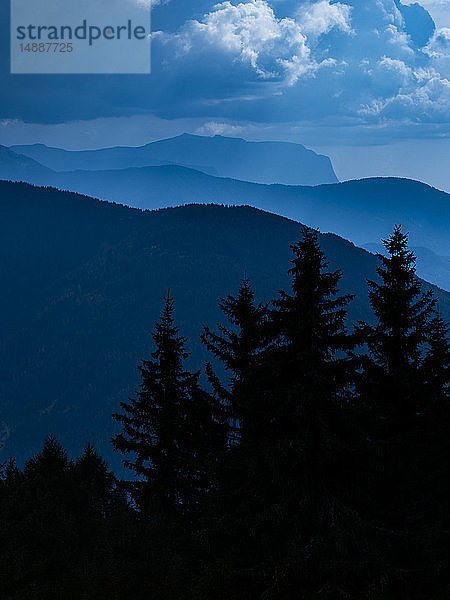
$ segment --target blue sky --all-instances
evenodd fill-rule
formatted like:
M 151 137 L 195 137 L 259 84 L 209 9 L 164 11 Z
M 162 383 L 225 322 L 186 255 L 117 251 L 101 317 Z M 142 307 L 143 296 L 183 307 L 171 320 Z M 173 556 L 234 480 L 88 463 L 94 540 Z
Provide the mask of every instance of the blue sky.
M 340 178 L 374 175 L 400 175 L 421 179 L 443 189 L 450 189 L 446 157 L 450 155 L 450 3 L 446 0 L 424 0 L 420 5 L 393 0 L 246 0 L 217 3 L 210 0 L 159 0 L 152 10 L 152 74 L 148 76 L 12 76 L 8 74 L 7 31 L 2 37 L 4 46 L 1 53 L 0 144 L 42 142 L 76 149 L 118 144 L 136 145 L 186 131 L 204 134 L 236 135 L 250 139 L 285 139 L 302 143 L 331 155 Z

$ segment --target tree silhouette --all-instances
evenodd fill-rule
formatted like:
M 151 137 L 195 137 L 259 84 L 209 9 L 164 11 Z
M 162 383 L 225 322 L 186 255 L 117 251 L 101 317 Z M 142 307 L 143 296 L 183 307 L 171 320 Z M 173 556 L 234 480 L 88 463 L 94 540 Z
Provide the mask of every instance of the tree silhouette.
M 357 387 L 359 398 L 366 415 L 363 425 L 365 440 L 365 454 L 361 456 L 361 471 L 366 477 L 366 489 L 360 509 L 362 513 L 383 528 L 385 549 L 379 551 L 389 565 L 386 580 L 398 594 L 400 589 L 413 597 L 421 597 L 435 585 L 437 574 L 430 578 L 424 574 L 434 568 L 434 560 L 427 529 L 432 521 L 426 507 L 434 504 L 430 475 L 441 463 L 435 454 L 438 435 L 436 431 L 437 406 L 442 407 L 443 387 L 445 376 L 445 340 L 444 325 L 436 316 L 436 302 L 431 292 L 423 293 L 416 272 L 416 258 L 408 248 L 408 236 L 397 225 L 391 235 L 384 243 L 388 256 L 379 255 L 378 281 L 369 281 L 369 298 L 376 320 L 375 325 L 360 323 L 357 329 L 368 352 L 361 357 L 361 370 Z M 410 573 L 405 581 L 405 572 Z
M 281 527 L 288 542 L 284 550 L 285 586 L 303 585 L 312 592 L 320 580 L 325 588 L 329 587 L 331 596 L 338 593 L 339 586 L 345 586 L 351 562 L 362 543 L 359 521 L 348 501 L 353 501 L 349 492 L 354 473 L 350 472 L 348 455 L 349 435 L 350 409 L 354 364 L 351 352 L 355 343 L 345 326 L 346 308 L 353 296 L 339 294 L 340 271 L 330 272 L 325 255 L 320 248 L 317 231 L 302 227 L 301 240 L 292 246 L 293 256 L 290 273 L 292 284 L 291 294 L 281 290 L 270 316 L 274 340 L 266 355 L 266 386 L 273 398 L 270 404 L 274 407 L 273 456 L 279 455 L 272 467 L 279 485 L 278 502 L 285 514 Z M 284 544 L 283 537 L 277 543 Z
M 142 384 L 136 398 L 121 404 L 124 413 L 112 415 L 122 426 L 124 431 L 113 438 L 114 449 L 134 457 L 124 460 L 124 464 L 136 474 L 137 480 L 132 487 L 135 499 L 142 511 L 165 515 L 183 515 L 195 509 L 203 494 L 207 492 L 211 484 L 209 476 L 210 460 L 223 442 L 222 425 L 216 419 L 214 399 L 201 389 L 198 381 L 199 373 L 192 374 L 183 369 L 183 362 L 187 356 L 184 339 L 180 336 L 174 321 L 174 301 L 169 295 L 165 300 L 164 309 L 160 320 L 156 325 L 153 337 L 156 348 L 152 355 L 152 360 L 144 360 L 141 366 Z
M 435 404 L 435 408 L 441 409 L 446 413 L 449 409 L 450 363 L 450 348 L 449 343 L 450 329 L 447 323 L 437 314 L 430 322 L 428 329 L 427 343 L 428 347 L 423 365 L 423 369 L 427 387 L 426 396 Z
M 346 354 L 354 344 L 345 327 L 346 306 L 351 298 L 339 295 L 338 286 L 341 273 L 328 273 L 326 259 L 319 246 L 317 232 L 304 228 L 300 241 L 293 246 L 292 293 L 281 292 L 267 318 L 261 307 L 255 307 L 248 286 L 244 280 L 237 298 L 229 297 L 226 310 L 231 322 L 238 325 L 237 333 L 221 328 L 221 335 L 213 335 L 207 330 L 209 346 L 228 368 L 237 371 L 230 394 L 230 404 L 248 408 L 248 424 L 238 446 L 231 448 L 224 462 L 221 496 L 218 505 L 225 509 L 217 535 L 216 553 L 228 566 L 227 589 L 233 590 L 237 597 L 283 597 L 291 586 L 304 585 L 314 587 L 321 578 L 332 586 L 345 575 L 339 573 L 345 561 L 335 547 L 343 543 L 345 528 L 355 529 L 355 521 L 338 497 L 337 483 L 344 470 L 341 465 L 345 435 L 342 417 L 349 399 L 353 359 Z M 242 363 L 235 360 L 243 346 L 247 352 Z M 241 325 L 250 323 L 251 338 Z M 247 380 L 248 386 L 235 385 Z
M 399 226 L 385 243 L 388 256 L 379 256 L 378 280 L 368 283 L 374 323 L 360 322 L 350 335 L 346 326 L 346 310 L 352 296 L 340 294 L 341 271 L 330 272 L 316 231 L 303 227 L 300 240 L 292 246 L 291 291 L 281 291 L 271 305 L 258 304 L 246 276 L 237 291 L 219 302 L 227 322 L 203 331 L 202 340 L 217 362 L 206 367 L 212 394 L 200 387 L 200 374 L 185 370 L 186 344 L 175 323 L 173 299 L 168 295 L 153 334 L 155 350 L 141 365 L 142 386 L 114 417 L 123 429 L 112 441 L 135 477 L 132 482 L 118 482 L 90 443 L 74 461 L 51 434 L 40 452 L 19 468 L 12 459 L 0 467 L 0 587 L 7 600 L 62 598 L 124 598 L 248 600 L 258 599 L 441 600 L 448 597 L 450 554 L 450 475 L 449 328 L 438 313 L 432 293 L 423 294 L 415 272 L 415 259 Z
M 232 425 L 233 439 L 245 442 L 253 437 L 261 435 L 262 422 L 265 418 L 257 404 L 258 399 L 255 393 L 254 367 L 266 342 L 267 333 L 265 329 L 267 307 L 263 304 L 256 304 L 249 280 L 246 275 L 241 282 L 236 296 L 229 295 L 218 304 L 229 323 L 229 328 L 222 324 L 218 324 L 218 332 L 212 331 L 209 327 L 205 327 L 202 340 L 210 352 L 222 362 L 230 377 L 229 385 L 224 386 L 208 364 L 207 371 L 209 379 Z
M 369 281 L 369 292 L 370 302 L 377 321 L 375 327 L 360 323 L 359 332 L 363 334 L 368 350 L 368 358 L 364 362 L 364 372 L 362 380 L 363 396 L 378 413 L 378 417 L 374 419 L 373 424 L 377 431 L 372 431 L 372 435 L 387 436 L 397 433 L 411 426 L 421 408 L 421 404 L 424 397 L 423 380 L 421 369 L 424 347 L 428 337 L 430 322 L 433 318 L 436 302 L 431 292 L 422 293 L 420 283 L 416 275 L 416 260 L 413 252 L 408 249 L 408 235 L 403 233 L 400 226 L 396 226 L 391 237 L 383 242 L 389 256 L 378 255 L 380 263 L 377 269 L 381 282 Z
M 337 433 L 339 411 L 348 404 L 354 362 L 348 353 L 354 346 L 354 340 L 348 333 L 345 326 L 346 308 L 353 296 L 339 294 L 338 287 L 342 275 L 340 271 L 328 272 L 326 259 L 319 246 L 317 232 L 303 227 L 301 240 L 292 247 L 294 255 L 292 267 L 289 272 L 292 280 L 292 294 L 281 291 L 271 313 L 271 318 L 274 342 L 267 355 L 268 367 L 267 372 L 275 383 L 275 393 L 281 397 L 277 418 L 281 436 L 288 447 L 296 449 L 297 457 L 303 464 L 298 475 L 302 480 L 307 470 L 311 479 L 310 484 L 317 488 L 322 476 L 322 461 L 333 456 L 333 439 Z

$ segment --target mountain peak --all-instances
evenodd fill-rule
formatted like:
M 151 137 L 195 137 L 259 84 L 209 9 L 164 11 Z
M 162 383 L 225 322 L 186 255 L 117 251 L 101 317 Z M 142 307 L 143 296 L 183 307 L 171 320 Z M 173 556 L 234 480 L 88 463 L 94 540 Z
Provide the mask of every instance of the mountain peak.
M 39 144 L 28 146 L 13 146 L 12 150 L 24 154 L 55 171 L 105 171 L 138 167 L 156 166 L 175 164 L 216 176 L 266 184 L 313 185 L 339 182 L 329 158 L 315 153 L 299 144 L 280 142 L 251 142 L 241 138 L 220 136 L 206 136 L 184 133 L 176 137 L 152 142 L 141 147 L 117 147 L 86 151 L 70 151 L 52 148 Z

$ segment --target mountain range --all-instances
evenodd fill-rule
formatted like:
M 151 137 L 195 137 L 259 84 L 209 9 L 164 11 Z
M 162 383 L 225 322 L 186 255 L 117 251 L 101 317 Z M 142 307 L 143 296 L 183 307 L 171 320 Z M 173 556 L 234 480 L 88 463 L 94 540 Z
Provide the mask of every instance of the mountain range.
M 118 459 L 112 456 L 109 441 L 114 426 L 110 415 L 139 385 L 137 365 L 152 349 L 151 330 L 160 311 L 162 299 L 169 289 L 175 297 L 179 327 L 189 340 L 189 367 L 197 370 L 208 357 L 199 339 L 203 325 L 213 326 L 220 318 L 217 299 L 235 290 L 245 273 L 252 279 L 258 299 L 270 300 L 289 285 L 290 246 L 299 236 L 299 223 L 246 206 L 195 205 L 151 211 L 143 211 L 66 192 L 19 183 L 0 182 L 0 331 L 0 419 L 4 444 L 3 456 L 16 455 L 20 461 L 39 448 L 45 436 L 52 430 L 72 452 L 76 453 L 86 441 L 92 440 L 118 469 Z M 332 269 L 343 268 L 342 291 L 357 294 L 349 309 L 349 322 L 371 319 L 365 278 L 376 278 L 376 257 L 333 234 L 320 234 L 320 242 Z M 433 287 L 437 295 L 443 317 L 450 318 L 450 294 Z
M 0 179 L 15 181 L 21 180 L 35 183 L 51 179 L 55 173 L 50 169 L 48 169 L 33 159 L 24 155 L 16 153 L 4 146 L 0 145 Z
M 261 183 L 275 183 L 313 185 L 324 183 L 336 183 L 338 180 L 329 158 L 316 153 L 299 144 L 283 142 L 251 142 L 238 138 L 229 138 L 217 135 L 213 137 L 184 134 L 173 138 L 153 142 L 140 147 L 116 147 L 85 151 L 69 151 L 56 148 L 50 148 L 41 144 L 31 145 L 11 146 L 12 151 L 30 157 L 48 168 L 57 171 L 90 170 L 113 170 L 131 167 L 141 167 L 177 164 L 220 177 L 227 177 Z
M 237 165 L 234 152 L 223 152 L 227 145 L 252 149 L 254 160 L 240 162 L 244 179 L 250 179 L 264 162 L 258 164 L 256 157 L 269 143 L 245 143 L 241 140 L 183 135 L 178 138 L 156 142 L 140 148 L 117 148 L 84 152 L 69 152 L 44 146 L 14 146 L 15 150 L 0 147 L 0 177 L 15 181 L 25 181 L 39 185 L 49 185 L 144 209 L 151 209 L 195 203 L 212 203 L 240 205 L 249 205 L 300 221 L 326 232 L 334 232 L 364 247 L 376 244 L 391 231 L 395 223 L 401 224 L 410 232 L 412 246 L 423 249 L 418 254 L 418 274 L 450 291 L 450 265 L 445 257 L 450 256 L 450 243 L 448 233 L 450 226 L 449 195 L 423 184 L 406 179 L 378 178 L 341 183 L 306 186 L 255 183 L 217 176 L 217 164 L 222 161 L 220 175 L 233 171 Z M 196 163 L 206 158 L 204 150 L 208 146 L 210 151 L 209 162 L 216 165 L 213 170 L 215 175 L 177 164 L 160 164 L 163 158 L 188 159 Z M 36 157 L 55 168 L 83 167 L 87 170 L 56 171 L 37 162 Z M 154 163 L 150 166 L 118 168 L 137 160 Z M 279 155 L 273 149 L 266 155 L 274 157 L 274 163 L 281 172 Z M 297 145 L 274 143 L 277 148 L 294 148 L 297 153 Z M 115 167 L 108 170 L 92 170 L 104 166 Z M 273 169 L 269 178 L 277 180 Z M 29 157 L 15 151 L 29 152 Z M 434 253 L 438 261 L 431 260 Z
M 440 256 L 430 250 L 430 249 L 422 247 L 411 247 L 417 259 L 417 263 L 420 265 L 421 271 L 427 273 L 426 279 L 434 283 L 444 289 L 449 289 L 450 256 Z M 363 246 L 366 249 L 370 252 L 377 254 L 386 254 L 386 250 L 382 244 L 368 244 Z

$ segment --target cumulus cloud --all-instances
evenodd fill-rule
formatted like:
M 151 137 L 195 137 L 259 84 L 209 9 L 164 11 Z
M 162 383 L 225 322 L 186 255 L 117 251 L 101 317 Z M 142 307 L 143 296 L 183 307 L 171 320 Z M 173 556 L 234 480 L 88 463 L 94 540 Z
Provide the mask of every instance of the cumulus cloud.
M 430 62 L 441 75 L 443 77 L 450 79 L 450 28 L 442 28 L 437 30 L 432 38 L 424 49 L 424 51 L 430 58 Z
M 418 56 L 414 54 L 409 62 L 390 58 L 386 56 L 380 60 L 370 74 L 372 80 L 375 85 L 376 96 L 358 111 L 360 115 L 376 120 L 387 120 L 442 123 L 448 121 L 450 116 L 450 29 L 442 28 L 437 30 Z
M 370 105 L 362 108 L 359 114 L 379 120 L 380 118 L 398 121 L 402 120 L 444 122 L 448 120 L 450 101 L 450 81 L 436 76 L 425 79 L 421 84 L 404 89 L 400 89 L 399 93 L 390 97 L 371 101 Z M 415 73 L 416 80 L 421 78 Z
M 218 135 L 235 137 L 247 133 L 252 128 L 248 126 L 244 127 L 241 125 L 234 125 L 229 123 L 223 122 L 210 121 L 205 123 L 199 127 L 195 130 L 195 134 L 207 136 L 213 136 Z
M 442 28 L 437 30 L 433 37 L 429 42 L 426 48 L 427 53 L 431 56 L 434 57 L 448 56 L 450 53 L 450 28 Z
M 346 4 L 339 3 L 330 4 L 330 0 L 321 0 L 317 2 L 310 2 L 309 5 L 303 5 L 297 12 L 297 17 L 302 31 L 308 36 L 318 37 L 324 34 L 329 33 L 332 29 L 336 29 L 348 34 L 354 33 L 351 24 L 351 15 L 352 7 Z
M 220 50 L 226 58 L 249 66 L 260 79 L 269 80 L 285 80 L 290 86 L 300 77 L 315 70 L 318 66 L 311 60 L 310 51 L 306 43 L 306 39 L 299 24 L 290 18 L 277 18 L 266 0 L 252 0 L 234 5 L 229 1 L 218 4 L 210 13 L 205 15 L 203 21 L 191 20 L 176 34 L 158 34 L 164 44 L 175 47 L 177 57 L 191 53 L 196 54 L 200 48 L 202 54 L 210 53 L 216 56 Z
M 337 126 L 392 119 L 417 123 L 441 122 L 450 116 L 447 85 L 450 78 L 450 28 L 436 28 L 429 14 L 418 3 L 398 0 L 227 0 L 216 4 L 216 0 L 153 0 L 152 75 L 148 77 L 117 78 L 113 77 L 95 79 L 79 76 L 75 88 L 72 79 L 62 76 L 57 80 L 37 77 L 27 80 L 28 95 L 23 93 L 23 81 L 3 73 L 0 112 L 6 117 L 17 117 L 28 120 L 83 119 L 98 116 L 119 116 L 150 113 L 165 119 L 186 118 L 221 124 L 228 121 L 332 123 Z M 6 27 L 7 19 L 0 19 L 0 27 Z M 149 0 L 126 0 L 145 3 Z M 32 94 L 33 104 L 26 101 Z
M 377 61 L 376 65 L 369 73 L 372 81 L 375 87 L 378 91 L 383 91 L 385 96 L 392 93 L 396 93 L 400 90 L 410 85 L 413 79 L 413 71 L 406 63 L 398 59 L 393 59 L 387 56 L 385 56 Z
M 182 64 L 185 71 L 187 63 L 198 65 L 203 77 L 210 77 L 211 86 L 215 84 L 222 94 L 207 102 L 210 106 L 249 98 L 255 107 L 260 99 L 263 103 L 261 113 L 267 112 L 270 105 L 274 116 L 278 112 L 289 118 L 345 118 L 364 119 L 405 118 L 424 121 L 443 118 L 446 111 L 450 113 L 448 98 L 448 82 L 445 72 L 450 36 L 450 30 L 442 29 L 432 35 L 435 29 L 428 13 L 422 8 L 405 6 L 398 0 L 349 0 L 338 2 L 327 0 L 304 0 L 276 2 L 268 0 L 243 0 L 239 2 L 224 1 L 216 5 L 200 19 L 190 20 L 174 33 L 159 32 L 156 36 L 166 53 Z M 427 43 L 423 49 L 417 46 L 422 42 Z M 228 115 L 237 116 L 228 108 Z

